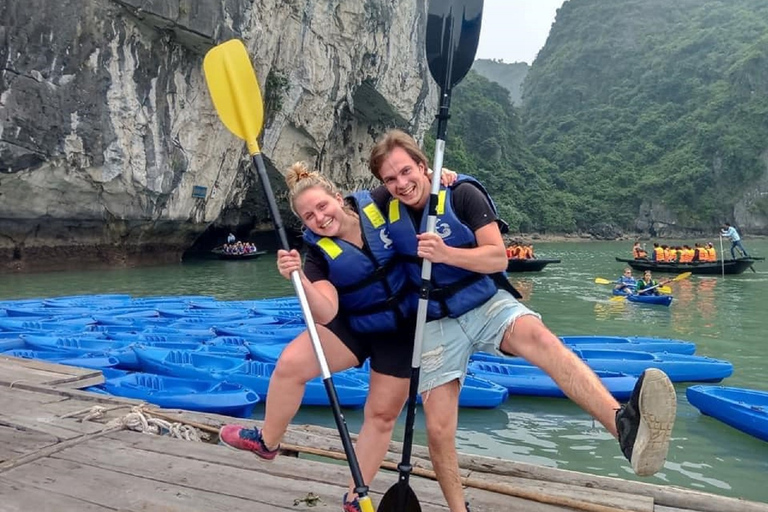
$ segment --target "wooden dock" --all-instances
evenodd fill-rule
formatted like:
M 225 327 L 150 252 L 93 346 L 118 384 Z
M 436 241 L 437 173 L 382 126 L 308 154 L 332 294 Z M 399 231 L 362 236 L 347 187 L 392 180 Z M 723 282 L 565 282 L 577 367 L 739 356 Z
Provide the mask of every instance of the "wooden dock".
M 210 440 L 193 441 L 133 431 L 120 424 L 139 402 L 85 392 L 77 389 L 104 381 L 101 372 L 0 356 L 0 512 L 100 512 L 105 511 L 136 512 L 263 512 L 279 510 L 339 511 L 349 474 L 343 455 L 336 431 L 313 426 L 292 426 L 284 441 L 285 455 L 267 463 L 254 455 L 217 444 L 218 426 L 234 420 L 223 416 L 146 407 L 141 415 L 192 425 L 199 434 L 210 434 Z M 626 511 L 639 512 L 768 512 L 768 505 L 667 486 L 661 486 L 462 454 L 460 460 L 467 496 L 474 511 L 537 512 L 583 511 L 592 512 Z M 433 474 L 425 447 L 415 447 L 412 485 L 425 512 L 444 512 L 448 510 Z M 383 470 L 377 477 L 370 490 L 375 505 L 396 479 L 396 472 Z M 399 458 L 400 443 L 392 443 L 384 468 L 394 468 Z M 237 420 L 244 425 L 259 425 L 259 421 Z

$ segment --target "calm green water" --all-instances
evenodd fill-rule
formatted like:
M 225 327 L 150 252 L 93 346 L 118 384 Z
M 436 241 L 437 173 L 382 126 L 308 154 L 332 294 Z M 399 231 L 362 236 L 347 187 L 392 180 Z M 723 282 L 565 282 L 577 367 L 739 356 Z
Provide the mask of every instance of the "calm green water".
M 765 329 L 768 318 L 768 261 L 755 264 L 755 271 L 724 278 L 695 276 L 674 284 L 675 300 L 670 308 L 607 301 L 610 287 L 593 284 L 595 277 L 615 278 L 623 268 L 613 256 L 630 254 L 630 244 L 613 242 L 570 243 L 536 243 L 537 256 L 563 259 L 563 264 L 549 266 L 541 273 L 512 275 L 512 281 L 525 293 L 528 305 L 543 315 L 544 321 L 557 334 L 639 335 L 678 338 L 697 342 L 699 354 L 731 360 L 736 370 L 723 384 L 768 390 L 768 359 Z M 612 437 L 571 402 L 565 400 L 513 398 L 496 411 L 461 410 L 457 444 L 462 451 L 599 474 L 635 478 Z M 277 274 L 272 256 L 249 262 L 199 261 L 155 268 L 0 276 L 0 299 L 54 296 L 93 293 L 127 293 L 135 295 L 212 295 L 223 300 L 292 295 L 291 285 Z M 768 444 L 699 414 L 685 399 L 686 384 L 678 384 L 678 416 L 667 464 L 663 472 L 646 481 L 672 484 L 761 501 L 768 501 Z M 317 408 L 302 411 L 295 421 L 335 427 L 329 411 Z M 768 255 L 768 240 L 746 240 L 745 245 L 754 255 Z M 358 431 L 363 416 L 360 410 L 345 413 L 351 431 Z M 416 443 L 424 444 L 423 419 L 419 414 Z M 402 422 L 394 438 L 402 439 Z

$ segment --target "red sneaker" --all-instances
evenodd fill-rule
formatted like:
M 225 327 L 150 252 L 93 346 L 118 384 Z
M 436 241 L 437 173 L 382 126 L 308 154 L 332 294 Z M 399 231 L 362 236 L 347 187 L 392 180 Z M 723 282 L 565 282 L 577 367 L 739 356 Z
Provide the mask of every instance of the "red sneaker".
M 275 458 L 279 450 L 279 446 L 274 450 L 269 450 L 264 443 L 260 432 L 258 428 L 249 429 L 239 425 L 224 425 L 219 432 L 219 437 L 222 443 L 230 447 L 237 449 L 251 451 L 255 453 L 260 457 L 267 460 L 271 460 Z

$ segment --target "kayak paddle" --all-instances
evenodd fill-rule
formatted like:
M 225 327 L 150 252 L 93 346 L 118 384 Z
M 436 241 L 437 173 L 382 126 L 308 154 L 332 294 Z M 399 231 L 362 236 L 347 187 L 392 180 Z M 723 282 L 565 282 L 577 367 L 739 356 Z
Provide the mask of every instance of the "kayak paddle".
M 264 116 L 262 98 L 254 70 L 244 45 L 240 40 L 232 39 L 213 48 L 207 52 L 203 64 L 206 81 L 216 110 L 223 124 L 236 136 L 246 141 L 248 149 L 262 185 L 268 204 L 273 223 L 282 249 L 289 251 L 290 247 L 262 157 L 257 139 L 262 129 Z M 300 278 L 298 271 L 293 271 L 290 277 L 299 301 L 317 360 L 321 369 L 322 378 L 331 406 L 355 486 L 355 492 L 363 512 L 375 512 L 358 463 L 325 356 Z
M 663 282 L 648 288 L 641 290 L 641 293 L 662 287 L 665 284 L 669 282 L 675 282 L 680 281 L 686 279 L 692 275 L 692 272 L 686 272 L 678 275 L 673 278 L 665 280 Z M 609 300 L 614 301 L 619 301 L 626 300 L 627 296 L 625 295 L 618 295 L 613 297 Z
M 473 64 L 479 39 L 483 7 L 483 0 L 429 0 L 426 34 L 426 55 L 430 72 L 440 88 L 440 104 L 436 117 L 438 121 L 435 154 L 432 164 L 433 172 L 429 202 L 427 208 L 427 232 L 434 233 L 437 221 L 438 196 L 440 189 L 440 178 L 443 162 L 449 108 L 452 88 L 462 80 Z M 383 496 L 377 512 L 420 512 L 421 508 L 418 499 L 408 483 L 412 467 L 410 462 L 414 433 L 415 411 L 418 389 L 423 338 L 427 315 L 431 274 L 431 262 L 424 258 L 422 265 L 420 294 L 418 305 L 404 438 L 401 461 L 398 465 L 398 482 L 392 485 Z

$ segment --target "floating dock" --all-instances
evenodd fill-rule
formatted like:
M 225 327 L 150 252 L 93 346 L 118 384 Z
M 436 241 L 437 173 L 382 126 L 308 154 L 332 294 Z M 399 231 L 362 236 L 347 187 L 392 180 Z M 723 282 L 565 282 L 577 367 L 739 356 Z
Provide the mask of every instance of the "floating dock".
M 78 389 L 104 382 L 100 371 L 0 356 L 0 512 L 117 512 L 207 512 L 338 511 L 350 476 L 336 431 L 314 426 L 291 426 L 283 444 L 284 455 L 267 462 L 250 453 L 233 450 L 219 444 L 216 433 L 222 424 L 232 422 L 259 426 L 257 421 L 237 420 L 223 416 L 142 406 L 136 401 L 85 392 Z M 679 488 L 604 477 L 461 453 L 459 459 L 466 495 L 474 511 L 535 512 L 583 511 L 590 512 L 768 512 L 768 505 Z M 424 512 L 448 511 L 424 447 L 415 446 L 414 451 L 414 473 L 410 481 Z M 369 490 L 375 505 L 397 478 L 395 469 L 402 445 L 392 442 L 383 468 Z M 146 433 L 147 422 L 162 423 L 181 438 Z

